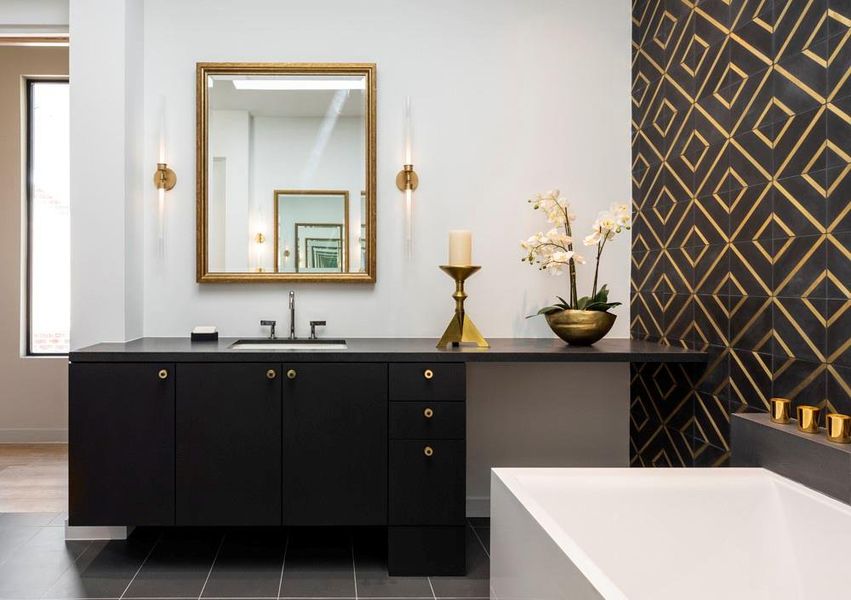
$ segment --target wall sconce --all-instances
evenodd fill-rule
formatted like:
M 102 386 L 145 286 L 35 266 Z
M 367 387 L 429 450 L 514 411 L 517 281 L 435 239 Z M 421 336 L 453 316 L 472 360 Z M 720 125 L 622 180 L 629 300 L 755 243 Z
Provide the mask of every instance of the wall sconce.
M 166 163 L 162 162 L 157 163 L 157 169 L 154 175 L 154 183 L 157 189 L 163 191 L 168 191 L 174 188 L 176 184 L 176 175 L 174 171 L 168 167 Z
M 159 114 L 159 142 L 157 168 L 153 176 L 153 180 L 157 193 L 158 250 L 161 257 L 165 255 L 165 192 L 174 188 L 177 180 L 175 172 L 168 167 L 166 159 L 166 121 L 165 98 L 161 96 Z
M 412 254 L 412 203 L 413 199 L 412 195 L 413 191 L 417 189 L 419 181 L 417 173 L 414 170 L 412 162 L 412 137 L 411 106 L 410 97 L 406 97 L 404 119 L 405 153 L 405 162 L 403 166 L 403 170 L 398 173 L 396 179 L 397 188 L 405 193 L 406 219 L 406 251 L 409 256 Z

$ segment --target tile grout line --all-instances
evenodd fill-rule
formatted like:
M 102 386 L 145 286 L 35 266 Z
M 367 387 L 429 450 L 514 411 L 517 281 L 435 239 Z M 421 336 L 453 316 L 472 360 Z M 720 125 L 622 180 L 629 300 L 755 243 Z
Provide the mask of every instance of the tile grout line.
M 433 600 L 437 600 L 437 599 L 430 575 L 427 578 L 431 591 Z
M 42 599 L 46 597 L 48 593 L 52 590 L 65 574 L 69 570 L 75 566 L 78 562 L 89 550 L 93 546 L 94 542 L 93 540 L 90 540 L 83 549 L 78 556 L 73 559 L 72 564 L 67 567 L 60 575 L 58 575 L 51 585 L 47 589 L 40 597 Z M 44 526 L 45 528 L 48 526 Z
M 355 556 L 354 547 L 353 534 L 350 529 L 350 546 L 352 558 L 354 590 L 355 600 L 358 600 L 357 575 L 356 573 Z
M 490 560 L 490 558 L 489 549 L 486 547 L 478 532 L 476 528 L 471 525 L 471 528 L 475 536 L 486 555 Z
M 289 533 L 287 533 L 285 543 L 282 562 L 281 571 L 279 581 L 279 585 L 277 593 L 276 598 L 281 598 L 281 593 L 285 567 L 288 548 L 289 542 Z
M 206 578 L 200 592 L 198 596 L 198 600 L 202 600 L 201 599 L 208 583 L 213 570 L 226 538 L 227 533 L 224 533 L 222 536 Z
M 140 572 L 153 552 L 160 542 L 164 534 L 162 531 L 159 536 L 156 540 L 129 582 L 122 593 L 119 597 L 119 600 L 122 600 Z

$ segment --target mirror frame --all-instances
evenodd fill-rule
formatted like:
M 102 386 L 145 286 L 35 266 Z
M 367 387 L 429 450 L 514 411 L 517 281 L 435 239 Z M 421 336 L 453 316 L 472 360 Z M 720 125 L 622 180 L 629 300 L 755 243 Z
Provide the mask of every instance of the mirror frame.
M 200 62 L 196 65 L 196 282 L 201 283 L 256 283 L 269 282 L 342 283 L 376 283 L 376 231 L 377 210 L 376 187 L 376 68 L 375 63 L 258 63 Z M 364 272 L 319 274 L 310 273 L 246 272 L 242 273 L 220 272 L 210 272 L 208 258 L 208 175 L 207 171 L 208 153 L 208 94 L 207 77 L 217 75 L 360 75 L 366 78 L 365 93 L 366 108 L 365 113 L 365 170 L 367 253 Z

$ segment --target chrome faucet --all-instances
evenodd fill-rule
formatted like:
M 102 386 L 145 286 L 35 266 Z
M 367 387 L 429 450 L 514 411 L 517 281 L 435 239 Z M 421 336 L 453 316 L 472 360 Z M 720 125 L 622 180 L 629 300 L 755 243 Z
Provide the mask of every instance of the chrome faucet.
M 289 299 L 290 321 L 290 332 L 289 339 L 293 340 L 296 339 L 295 332 L 295 293 L 291 290 L 289 293 Z
M 259 324 L 263 327 L 267 326 L 271 327 L 269 339 L 276 339 L 276 320 L 261 320 Z

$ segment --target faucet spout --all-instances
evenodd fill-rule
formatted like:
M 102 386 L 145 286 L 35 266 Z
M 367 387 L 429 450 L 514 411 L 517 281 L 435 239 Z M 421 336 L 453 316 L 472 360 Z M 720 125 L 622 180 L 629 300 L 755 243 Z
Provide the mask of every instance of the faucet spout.
M 291 290 L 289 293 L 289 300 L 290 322 L 290 332 L 289 339 L 296 339 L 295 332 L 295 292 Z

